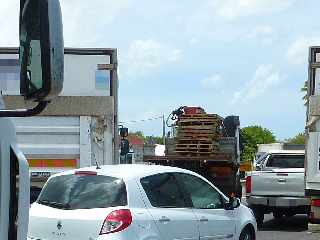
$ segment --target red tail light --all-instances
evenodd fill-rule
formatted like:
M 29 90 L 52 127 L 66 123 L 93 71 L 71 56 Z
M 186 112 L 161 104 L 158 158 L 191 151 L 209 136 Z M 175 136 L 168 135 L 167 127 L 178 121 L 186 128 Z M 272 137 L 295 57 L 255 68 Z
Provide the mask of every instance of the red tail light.
M 100 235 L 112 233 L 119 232 L 127 228 L 132 222 L 132 216 L 130 210 L 126 209 L 119 209 L 121 210 L 116 210 L 110 213 L 106 218 L 101 229 L 100 234 Z
M 318 207 L 320 207 L 320 199 L 313 199 L 315 200 L 311 200 L 311 206 Z
M 251 176 L 247 176 L 246 179 L 246 193 L 251 193 L 252 189 L 252 177 Z

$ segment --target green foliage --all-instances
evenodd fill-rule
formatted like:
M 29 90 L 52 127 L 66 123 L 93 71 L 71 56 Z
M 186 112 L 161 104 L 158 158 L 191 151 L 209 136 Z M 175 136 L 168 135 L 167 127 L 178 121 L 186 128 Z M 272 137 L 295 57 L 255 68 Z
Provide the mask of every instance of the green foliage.
M 273 133 L 269 130 L 260 126 L 247 126 L 249 127 L 242 128 L 241 131 L 242 136 L 244 139 L 245 146 L 244 147 L 241 158 L 242 161 L 250 161 L 254 159 L 256 152 L 258 147 L 257 144 L 265 144 L 272 143 L 276 142 L 276 139 Z
M 163 138 L 159 136 L 155 136 L 151 135 L 153 136 L 146 136 L 145 139 L 145 143 L 152 144 L 163 144 Z
M 284 140 L 288 143 L 295 144 L 305 144 L 305 137 L 304 133 L 300 133 L 298 134 L 292 138 L 291 138 Z
M 145 136 L 143 132 L 141 131 L 137 131 L 135 132 L 130 132 L 129 135 L 134 135 L 139 137 L 143 139 L 145 144 L 163 144 L 163 138 L 159 136 Z
M 132 135 L 134 135 L 138 136 L 142 138 L 146 138 L 145 137 L 142 131 L 138 131 L 134 132 L 130 132 L 129 134 Z

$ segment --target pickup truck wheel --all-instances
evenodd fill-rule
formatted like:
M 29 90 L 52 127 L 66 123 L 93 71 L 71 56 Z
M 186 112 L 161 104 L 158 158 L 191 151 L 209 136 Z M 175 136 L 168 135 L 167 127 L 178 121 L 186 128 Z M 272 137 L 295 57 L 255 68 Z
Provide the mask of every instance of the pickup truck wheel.
M 262 227 L 264 219 L 264 212 L 262 210 L 255 208 L 257 209 L 252 209 L 257 223 L 257 227 L 260 228 Z

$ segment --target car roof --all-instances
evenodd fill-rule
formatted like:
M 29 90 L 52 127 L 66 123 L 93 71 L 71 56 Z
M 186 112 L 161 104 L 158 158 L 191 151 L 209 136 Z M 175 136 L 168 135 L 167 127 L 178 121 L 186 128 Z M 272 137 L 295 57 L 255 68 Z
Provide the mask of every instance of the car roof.
M 95 166 L 76 169 L 67 171 L 53 175 L 51 177 L 74 174 L 76 170 L 77 171 L 92 171 L 97 172 L 98 175 L 102 175 L 114 177 L 124 179 L 122 180 L 139 179 L 148 176 L 166 172 L 181 172 L 194 174 L 193 172 L 183 169 L 174 167 L 157 165 L 137 164 L 119 164 L 115 165 L 101 165 L 99 169 Z

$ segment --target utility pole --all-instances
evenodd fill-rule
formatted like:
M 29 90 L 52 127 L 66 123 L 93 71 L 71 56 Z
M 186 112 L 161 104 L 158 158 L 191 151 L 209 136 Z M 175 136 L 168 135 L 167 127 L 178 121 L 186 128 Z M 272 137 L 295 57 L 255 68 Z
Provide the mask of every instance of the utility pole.
M 166 142 L 166 131 L 165 120 L 165 116 L 164 113 L 162 117 L 163 123 L 163 143 L 165 146 Z

